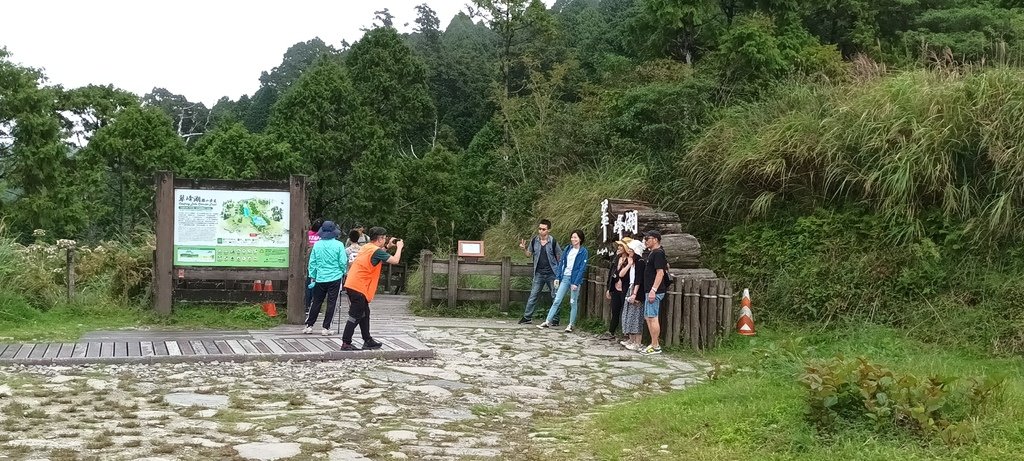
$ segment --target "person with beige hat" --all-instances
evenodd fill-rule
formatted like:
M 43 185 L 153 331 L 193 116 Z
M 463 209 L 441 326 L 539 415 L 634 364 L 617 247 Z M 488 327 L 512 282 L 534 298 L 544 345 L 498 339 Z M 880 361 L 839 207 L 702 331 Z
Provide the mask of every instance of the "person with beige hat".
M 622 332 L 628 337 L 619 343 L 628 349 L 635 351 L 640 349 L 641 345 L 643 329 L 643 306 L 641 298 L 644 264 L 642 256 L 645 249 L 644 243 L 638 240 L 633 240 L 628 243 L 627 257 L 630 261 L 627 275 L 623 277 L 623 284 L 625 297 L 622 318 Z
M 623 277 L 627 276 L 632 264 L 631 260 L 628 256 L 628 245 L 632 240 L 629 236 L 615 242 L 615 253 L 609 267 L 605 297 L 610 300 L 611 310 L 611 316 L 607 331 L 599 339 L 616 340 L 616 331 L 621 329 L 621 316 L 624 304 L 626 287 L 623 281 Z

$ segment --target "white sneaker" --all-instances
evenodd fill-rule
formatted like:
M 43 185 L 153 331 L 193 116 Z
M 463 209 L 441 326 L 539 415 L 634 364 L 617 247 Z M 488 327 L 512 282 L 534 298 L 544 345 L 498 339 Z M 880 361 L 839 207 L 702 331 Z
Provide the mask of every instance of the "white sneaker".
M 550 324 L 546 321 L 538 325 L 537 326 L 537 327 L 542 329 L 551 327 L 550 326 Z
M 311 334 L 313 330 L 313 328 L 309 326 L 308 326 L 304 328 L 302 332 L 304 334 Z
M 619 344 L 625 347 L 627 347 L 631 344 L 627 338 L 626 340 L 619 341 Z
M 324 329 L 321 331 L 321 335 L 323 336 L 327 336 L 331 335 L 331 331 L 328 329 Z
M 629 344 L 625 345 L 625 348 L 631 351 L 635 351 L 639 349 L 640 347 L 640 345 L 633 343 L 627 343 Z
M 571 333 L 573 330 L 573 325 L 569 324 L 571 325 L 568 325 L 564 331 L 564 332 L 569 333 Z

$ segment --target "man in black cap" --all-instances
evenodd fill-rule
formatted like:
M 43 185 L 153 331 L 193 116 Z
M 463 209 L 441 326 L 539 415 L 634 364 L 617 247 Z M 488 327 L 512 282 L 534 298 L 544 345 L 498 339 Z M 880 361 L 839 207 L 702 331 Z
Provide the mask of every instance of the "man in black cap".
M 644 241 L 648 254 L 643 277 L 644 303 L 644 316 L 651 338 L 651 344 L 646 347 L 642 347 L 639 352 L 644 355 L 661 354 L 660 339 L 660 305 L 666 290 L 662 282 L 667 277 L 668 265 L 667 256 L 661 245 L 661 233 L 652 230 L 644 233 Z

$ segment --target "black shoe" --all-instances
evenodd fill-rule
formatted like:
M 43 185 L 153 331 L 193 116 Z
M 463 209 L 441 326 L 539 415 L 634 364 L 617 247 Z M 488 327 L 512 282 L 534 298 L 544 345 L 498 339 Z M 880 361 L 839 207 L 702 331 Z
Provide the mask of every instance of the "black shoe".
M 530 324 L 532 323 L 532 319 L 527 317 L 522 317 L 518 322 L 518 324 L 522 325 L 523 324 Z
M 343 351 L 353 351 L 358 350 L 350 343 L 343 343 L 341 347 L 342 352 Z
M 362 349 L 365 350 L 371 350 L 380 349 L 383 345 L 383 344 L 372 339 L 364 342 Z
M 555 318 L 550 324 L 552 326 L 559 326 L 559 319 Z

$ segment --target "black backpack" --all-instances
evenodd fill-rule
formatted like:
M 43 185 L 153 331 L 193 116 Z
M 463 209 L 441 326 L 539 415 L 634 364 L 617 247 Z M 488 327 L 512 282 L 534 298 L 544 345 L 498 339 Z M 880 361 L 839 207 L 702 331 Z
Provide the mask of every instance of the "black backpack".
M 668 291 L 671 286 L 674 282 L 676 277 L 670 271 L 671 267 L 667 257 L 667 254 L 662 247 L 657 250 L 665 253 L 666 259 L 666 265 L 665 274 L 662 280 L 661 285 L 661 290 Z

